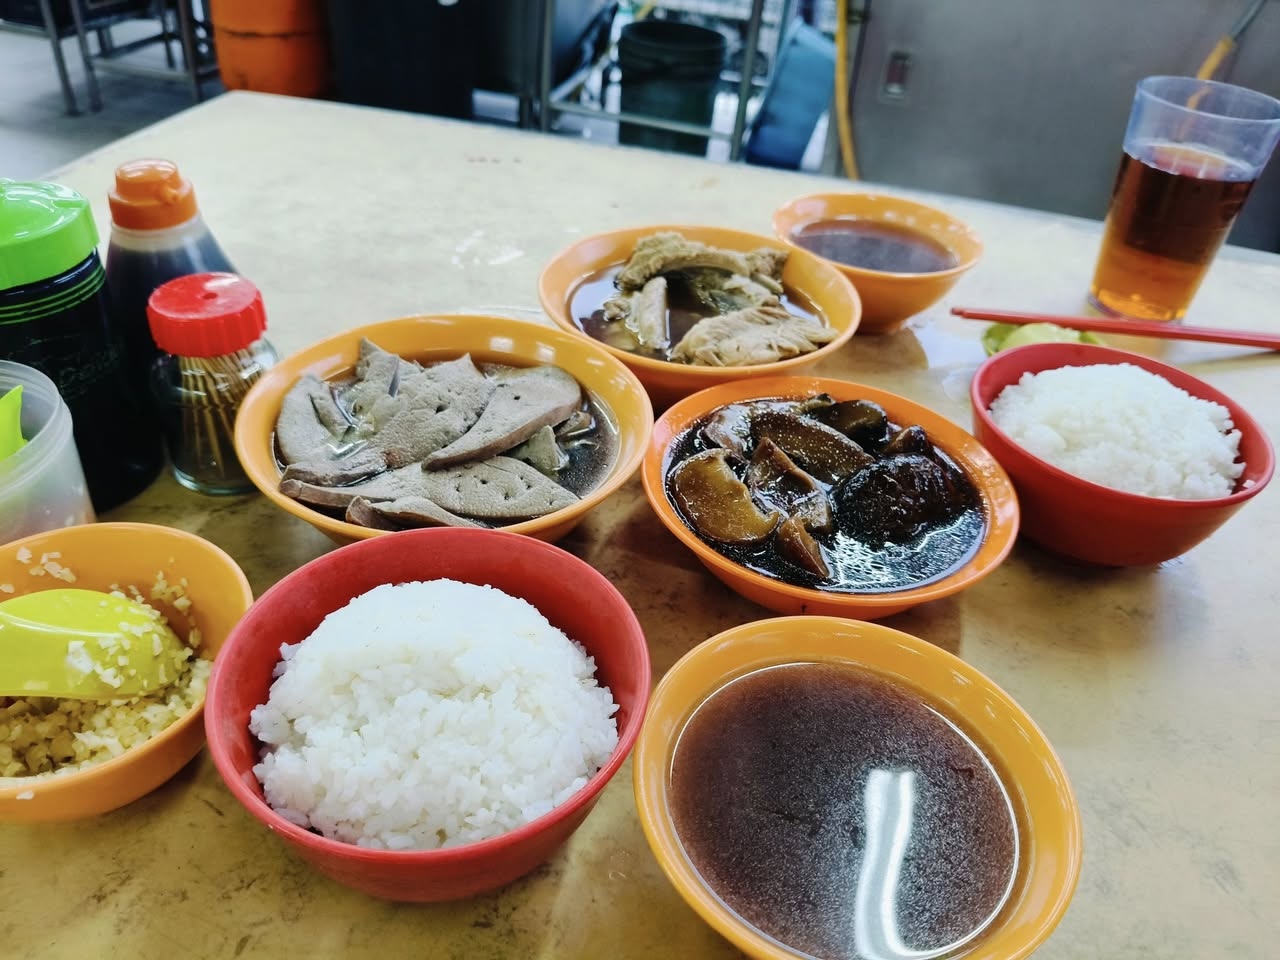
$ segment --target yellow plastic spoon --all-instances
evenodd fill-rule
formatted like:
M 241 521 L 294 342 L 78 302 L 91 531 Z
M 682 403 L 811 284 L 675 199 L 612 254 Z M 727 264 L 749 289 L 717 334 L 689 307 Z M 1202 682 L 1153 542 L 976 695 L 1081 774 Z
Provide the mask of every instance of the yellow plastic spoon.
M 22 437 L 20 421 L 23 385 L 17 384 L 0 397 L 0 460 L 5 459 L 23 447 L 27 441 Z
M 159 621 L 160 613 L 132 600 L 97 591 L 74 588 L 58 588 L 18 596 L 0 603 L 0 696 L 37 696 L 89 700 L 107 700 L 127 698 L 154 692 L 175 681 L 191 652 L 168 626 Z

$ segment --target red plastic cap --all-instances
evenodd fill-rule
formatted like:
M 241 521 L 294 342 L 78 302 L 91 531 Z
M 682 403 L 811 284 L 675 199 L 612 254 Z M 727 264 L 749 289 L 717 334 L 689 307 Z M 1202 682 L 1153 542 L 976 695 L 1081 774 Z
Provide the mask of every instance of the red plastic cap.
M 266 315 L 260 292 L 251 281 L 232 273 L 203 273 L 176 278 L 157 288 L 148 299 L 147 312 L 152 337 L 160 349 L 173 355 L 191 357 L 211 357 L 232 353 L 246 348 L 261 337 L 266 328 Z

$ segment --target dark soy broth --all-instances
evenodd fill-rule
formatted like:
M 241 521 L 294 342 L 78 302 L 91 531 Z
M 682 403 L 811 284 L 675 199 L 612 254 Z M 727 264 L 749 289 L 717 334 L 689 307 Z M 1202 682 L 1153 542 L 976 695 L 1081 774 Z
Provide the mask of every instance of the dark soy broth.
M 924 234 L 904 225 L 888 222 L 857 219 L 829 219 L 806 224 L 793 231 L 792 239 L 796 244 L 822 257 L 855 267 L 893 273 L 927 273 L 947 270 L 958 266 L 959 260 L 948 248 Z
M 572 294 L 570 312 L 576 324 L 592 338 L 610 344 L 608 329 L 615 325 L 605 320 L 602 305 L 619 292 L 614 281 L 625 265 L 619 264 L 584 281 Z M 668 285 L 668 321 L 669 339 L 672 346 L 678 343 L 698 321 L 714 314 L 690 295 L 686 285 L 677 281 Z M 823 323 L 822 319 L 813 308 L 787 291 L 780 298 L 783 305 L 791 314 Z M 669 359 L 668 352 L 642 348 L 629 350 L 637 355 L 662 360 Z M 619 344 L 611 344 L 626 349 Z
M 901 960 L 951 956 L 973 941 L 1002 908 L 1011 890 L 1018 863 L 1017 827 L 1010 799 L 991 763 L 963 732 L 907 689 L 855 667 L 836 663 L 799 663 L 756 670 L 716 692 L 690 717 L 677 744 L 671 770 L 670 798 L 675 829 L 692 864 L 721 899 L 751 925 L 793 949 L 823 960 Z

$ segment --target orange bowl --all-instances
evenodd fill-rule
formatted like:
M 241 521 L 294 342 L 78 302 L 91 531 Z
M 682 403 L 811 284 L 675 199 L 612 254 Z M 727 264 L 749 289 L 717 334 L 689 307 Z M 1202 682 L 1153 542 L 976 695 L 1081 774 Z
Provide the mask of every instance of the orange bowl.
M 330 552 L 294 571 L 265 592 L 233 632 L 210 680 L 206 722 L 211 757 L 230 791 L 252 816 L 301 857 L 331 879 L 374 896 L 403 901 L 441 901 L 469 897 L 501 887 L 545 862 L 583 822 L 632 750 L 645 713 L 651 682 L 649 654 L 642 628 L 623 595 L 595 568 L 554 545 L 496 530 L 437 528 L 399 532 Z M 618 744 L 603 766 L 576 792 L 538 818 L 488 839 L 428 850 L 373 849 L 330 839 L 291 822 L 268 805 L 253 767 L 259 762 L 261 745 L 249 730 L 250 711 L 266 701 L 283 645 L 304 641 L 331 612 L 381 584 L 441 578 L 492 587 L 527 601 L 593 658 L 600 683 L 610 688 L 616 704 Z M 429 736 L 422 743 L 423 752 L 430 752 Z
M 567 508 L 501 528 L 552 542 L 567 534 L 589 511 L 630 479 L 642 459 L 653 419 L 652 407 L 639 381 L 601 346 L 545 325 L 491 316 L 443 315 L 406 317 L 353 328 L 319 342 L 291 356 L 267 371 L 245 396 L 235 423 L 235 448 L 241 463 L 253 484 L 278 507 L 316 527 L 337 543 L 344 544 L 381 535 L 386 532 L 353 524 L 314 509 L 278 491 L 281 473 L 274 454 L 274 431 L 284 395 L 307 372 L 326 380 L 349 376 L 356 365 L 360 340 L 366 338 L 385 350 L 421 362 L 443 361 L 469 353 L 476 361 L 515 365 L 555 364 L 574 376 L 601 404 L 618 432 L 619 448 L 615 462 L 601 483 Z
M 752 622 L 724 632 L 695 647 L 668 671 L 654 691 L 633 758 L 634 792 L 641 825 L 657 861 L 678 892 L 705 921 L 747 955 L 764 960 L 794 960 L 799 955 L 747 923 L 722 900 L 693 867 L 676 832 L 669 803 L 670 771 L 677 741 L 694 711 L 715 692 L 741 675 L 785 663 L 834 662 L 853 665 L 909 689 L 962 730 L 984 752 L 1000 776 L 1014 808 L 1019 843 L 1018 864 L 1010 897 L 994 919 L 962 953 L 967 960 L 1017 960 L 1031 954 L 1052 932 L 1067 909 L 1077 883 L 1082 861 L 1082 832 L 1078 806 L 1060 760 L 1030 717 L 996 683 L 957 657 L 921 639 L 876 624 L 826 617 L 791 617 Z
M 1003 469 L 976 439 L 943 416 L 906 398 L 872 387 L 840 380 L 804 377 L 782 377 L 730 383 L 699 392 L 675 404 L 657 419 L 641 471 L 646 497 L 661 521 L 713 574 L 742 596 L 782 614 L 816 614 L 874 620 L 962 591 L 991 573 L 1008 555 L 1018 532 L 1019 510 L 1013 487 Z M 801 398 L 826 393 L 838 400 L 868 399 L 879 404 L 894 423 L 921 425 L 934 443 L 964 472 L 979 493 L 985 522 L 983 537 L 976 552 L 963 564 L 941 578 L 918 587 L 879 593 L 840 593 L 792 585 L 750 570 L 715 551 L 687 526 L 668 497 L 664 480 L 670 464 L 669 449 L 673 439 L 725 404 L 765 398 Z
M 1103 346 L 1077 343 L 1026 344 L 994 355 L 981 365 L 970 384 L 975 433 L 1008 472 L 1018 492 L 1023 512 L 1022 534 L 1049 551 L 1081 561 L 1104 566 L 1153 565 L 1183 554 L 1207 538 L 1268 484 L 1274 472 L 1274 451 L 1263 429 L 1241 406 L 1208 384 L 1177 368 L 1142 355 Z M 1192 395 L 1227 407 L 1235 428 L 1241 432 L 1239 452 L 1245 467 L 1232 495 L 1219 498 L 1188 500 L 1142 496 L 1096 484 L 1069 473 L 1030 453 L 996 425 L 989 413 L 990 405 L 1005 387 L 1017 383 L 1024 374 L 1071 366 L 1129 363 L 1157 375 Z
M 248 581 L 234 560 L 215 545 L 192 534 L 169 527 L 138 523 L 96 523 L 45 532 L 7 543 L 0 553 L 0 582 L 14 587 L 13 596 L 69 585 L 50 576 L 34 577 L 28 572 L 44 554 L 52 555 L 75 575 L 74 587 L 106 591 L 113 585 L 138 587 L 146 596 L 161 570 L 171 585 L 186 577 L 190 619 L 157 600 L 147 600 L 167 615 L 181 636 L 189 623 L 201 631 L 200 656 L 214 660 L 232 629 L 254 599 Z M 192 708 L 157 735 L 113 758 L 75 771 L 49 777 L 0 780 L 0 821 L 30 822 L 71 820 L 97 815 L 128 804 L 162 785 L 198 753 L 204 741 L 203 696 Z M 24 562 L 17 557 L 29 550 L 32 559 Z
M 807 354 L 767 364 L 725 367 L 677 363 L 644 357 L 601 343 L 604 348 L 633 371 L 645 387 L 658 410 L 691 393 L 729 381 L 799 372 L 840 350 L 858 328 L 863 312 L 857 291 L 831 264 L 807 252 L 794 247 L 781 275 L 784 289 L 811 308 L 838 335 L 833 341 Z M 777 240 L 745 232 L 706 226 L 657 225 L 617 230 L 585 238 L 558 253 L 544 268 L 539 279 L 539 295 L 543 308 L 563 330 L 588 338 L 573 315 L 572 300 L 583 283 L 628 260 L 638 240 L 658 232 L 675 231 L 692 240 L 727 249 L 744 252 L 763 247 L 781 248 Z
M 784 242 L 797 249 L 793 236 L 797 230 L 813 222 L 827 220 L 873 220 L 903 226 L 921 233 L 949 250 L 957 259 L 957 265 L 947 270 L 924 273 L 894 273 L 858 267 L 831 260 L 826 260 L 852 281 L 862 299 L 863 317 L 858 332 L 864 334 L 883 334 L 895 332 L 911 317 L 933 305 L 953 287 L 961 275 L 974 266 L 982 255 L 983 245 L 977 233 L 963 222 L 936 208 L 890 195 L 874 193 L 831 193 L 806 196 L 791 200 L 776 210 L 773 217 L 773 231 Z

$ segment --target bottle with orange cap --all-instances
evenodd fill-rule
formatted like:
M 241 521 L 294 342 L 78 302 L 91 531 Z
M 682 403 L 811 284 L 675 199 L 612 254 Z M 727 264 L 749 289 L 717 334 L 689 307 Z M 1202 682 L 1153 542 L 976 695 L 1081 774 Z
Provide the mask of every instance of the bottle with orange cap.
M 160 159 L 140 159 L 124 163 L 116 169 L 114 186 L 109 195 L 112 226 L 105 267 L 107 286 L 111 293 L 113 325 L 123 339 L 127 368 L 136 383 L 147 384 L 151 365 L 160 353 L 148 329 L 147 302 L 155 288 L 176 277 L 209 272 L 236 272 L 202 218 L 191 182 L 182 175 L 175 163 Z
M 242 399 L 259 377 L 279 360 L 275 350 L 265 338 L 266 316 L 261 295 L 253 282 L 230 273 L 205 273 L 177 278 L 161 285 L 150 297 L 147 308 L 151 334 L 161 352 L 151 368 L 151 386 L 176 480 L 190 489 L 209 494 L 233 494 L 251 491 L 253 486 L 240 464 L 234 448 L 234 424 Z

